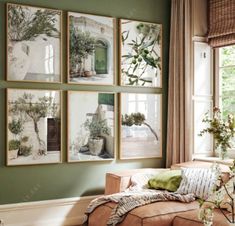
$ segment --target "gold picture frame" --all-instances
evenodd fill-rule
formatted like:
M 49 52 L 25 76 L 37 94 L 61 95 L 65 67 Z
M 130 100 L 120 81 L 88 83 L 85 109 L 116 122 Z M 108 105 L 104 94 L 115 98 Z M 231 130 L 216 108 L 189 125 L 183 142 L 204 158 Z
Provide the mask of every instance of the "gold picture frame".
M 111 17 L 92 14 L 83 13 L 75 12 L 68 12 L 67 15 L 67 81 L 69 84 L 92 85 L 107 85 L 114 86 L 116 83 L 116 18 Z M 76 35 L 80 35 L 81 39 L 87 42 L 86 44 L 89 48 L 85 52 L 81 50 L 78 52 L 84 52 L 83 57 L 77 54 L 75 58 L 76 62 L 72 66 L 72 62 L 71 57 L 77 53 L 71 54 L 70 49 L 76 50 L 76 48 L 70 48 L 71 44 L 71 35 Z M 71 29 L 75 30 L 72 34 Z M 92 30 L 96 29 L 96 33 Z M 102 56 L 102 59 L 98 59 L 98 58 Z M 73 24 L 71 19 L 71 18 L 73 18 Z M 75 46 L 81 46 L 80 44 Z M 105 62 L 104 64 L 101 62 Z
M 71 163 L 76 162 L 105 161 L 113 161 L 116 157 L 116 104 L 117 98 L 115 93 L 111 92 L 85 91 L 68 91 L 67 94 L 67 162 Z M 102 138 L 102 144 L 100 144 L 101 140 L 97 138 Z M 92 134 L 98 135 L 94 138 Z
M 134 20 L 126 19 L 119 19 L 118 23 L 119 25 L 119 85 L 123 86 L 134 87 L 162 88 L 162 78 L 163 70 L 162 68 L 163 50 L 162 40 L 163 42 L 162 33 L 162 24 L 150 22 Z M 129 42 L 126 44 L 124 43 Z
M 34 6 L 18 4 L 8 3 L 6 5 L 6 41 L 7 45 L 6 50 L 6 81 L 24 82 L 57 83 L 62 83 L 62 28 L 62 11 L 60 10 Z M 34 34 L 32 30 L 39 29 L 37 23 L 38 14 L 42 17 L 47 17 L 47 25 L 50 29 L 43 28 Z M 17 21 L 15 17 L 20 18 L 21 22 L 20 21 L 21 28 L 17 27 Z M 14 16 L 14 22 L 10 22 L 12 21 Z
M 162 158 L 162 94 L 144 93 L 120 93 L 119 96 L 119 104 L 120 102 L 119 111 L 119 157 L 121 160 L 134 159 L 161 158 Z
M 8 88 L 6 91 L 6 152 L 7 150 L 6 161 L 7 166 L 37 165 L 62 163 L 62 92 L 58 90 L 27 89 L 16 88 Z

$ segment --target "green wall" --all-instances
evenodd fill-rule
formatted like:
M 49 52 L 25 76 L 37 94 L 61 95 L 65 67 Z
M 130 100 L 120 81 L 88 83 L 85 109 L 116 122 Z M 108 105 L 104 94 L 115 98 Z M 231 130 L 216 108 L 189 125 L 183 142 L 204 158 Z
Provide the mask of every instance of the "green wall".
M 104 190 L 105 173 L 109 171 L 115 171 L 125 169 L 152 167 L 164 167 L 165 163 L 166 133 L 167 99 L 168 63 L 169 38 L 170 20 L 170 12 L 171 0 L 17 0 L 10 2 L 55 8 L 64 10 L 63 19 L 63 84 L 44 84 L 5 82 L 5 65 L 6 61 L 5 52 L 5 6 L 6 0 L 0 0 L 0 100 L 0 204 L 43 200 L 101 194 Z M 89 90 L 123 92 L 127 91 L 132 92 L 163 93 L 163 159 L 127 160 L 117 160 L 110 162 L 70 163 L 66 163 L 66 92 L 63 93 L 63 164 L 8 167 L 5 166 L 6 147 L 5 136 L 6 138 L 5 117 L 5 94 L 6 88 L 36 88 L 70 90 Z M 163 89 L 134 88 L 99 86 L 95 87 L 87 86 L 70 85 L 66 84 L 66 11 L 70 11 L 68 10 L 111 16 L 118 18 L 127 18 L 155 22 L 163 24 Z

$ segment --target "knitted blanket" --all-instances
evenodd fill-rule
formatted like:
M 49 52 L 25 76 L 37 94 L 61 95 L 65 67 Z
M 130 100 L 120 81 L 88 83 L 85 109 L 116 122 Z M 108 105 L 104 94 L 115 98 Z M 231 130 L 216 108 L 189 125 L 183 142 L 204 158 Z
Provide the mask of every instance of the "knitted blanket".
M 145 189 L 141 191 L 131 191 L 118 193 L 99 197 L 91 201 L 91 202 L 87 208 L 86 213 L 88 217 L 90 213 L 91 213 L 99 206 L 103 204 L 109 202 L 113 202 L 118 204 L 115 207 L 112 211 L 106 226 L 114 226 L 123 221 L 127 213 L 137 207 L 160 201 L 178 201 L 188 203 L 194 201 L 195 199 L 194 195 L 192 194 L 183 195 L 171 192 L 161 191 L 155 190 Z

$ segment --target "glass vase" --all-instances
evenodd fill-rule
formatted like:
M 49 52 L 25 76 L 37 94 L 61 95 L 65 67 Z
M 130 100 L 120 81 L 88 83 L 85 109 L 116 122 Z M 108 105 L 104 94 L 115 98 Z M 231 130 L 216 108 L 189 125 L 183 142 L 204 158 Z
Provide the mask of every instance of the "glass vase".
M 228 152 L 227 148 L 224 147 L 220 145 L 217 149 L 219 156 L 220 159 L 223 160 L 228 159 Z

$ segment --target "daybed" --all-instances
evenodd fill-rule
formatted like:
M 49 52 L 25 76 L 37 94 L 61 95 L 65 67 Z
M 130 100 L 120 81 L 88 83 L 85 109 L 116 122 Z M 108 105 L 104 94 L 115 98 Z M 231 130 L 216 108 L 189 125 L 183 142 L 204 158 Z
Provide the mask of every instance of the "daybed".
M 197 218 L 199 206 L 197 200 L 190 203 L 185 203 L 170 201 L 165 202 L 157 202 L 136 208 L 129 212 L 123 221 L 117 225 L 122 226 L 183 226 L 181 225 L 188 226 L 196 226 L 203 225 Z M 130 170 L 121 172 L 113 173 L 107 173 L 106 178 L 105 194 L 107 195 L 123 191 L 130 186 L 130 179 L 133 174 L 140 173 L 155 173 L 165 169 L 139 169 L 137 170 Z M 88 224 L 90 226 L 106 226 L 109 217 L 112 210 L 115 206 L 115 203 L 109 202 L 98 207 L 89 215 Z M 209 167 L 212 163 L 198 162 L 189 162 L 182 165 L 178 164 L 171 167 L 174 169 L 180 168 L 181 166 L 186 167 Z M 216 220 L 213 225 L 218 226 L 225 226 L 229 225 L 225 220 L 225 219 L 218 211 L 215 215 Z M 228 172 L 228 166 L 220 165 L 223 172 Z

